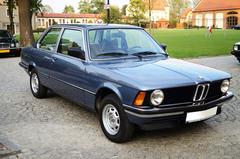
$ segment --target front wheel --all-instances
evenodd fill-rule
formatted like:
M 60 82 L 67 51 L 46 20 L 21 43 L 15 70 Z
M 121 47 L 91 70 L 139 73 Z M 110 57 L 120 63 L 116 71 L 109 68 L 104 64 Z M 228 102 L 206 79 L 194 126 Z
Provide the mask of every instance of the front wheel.
M 30 85 L 31 91 L 34 97 L 35 96 L 37 98 L 42 98 L 46 97 L 47 93 L 47 88 L 40 83 L 39 77 L 37 71 L 34 69 L 33 69 L 30 74 Z
M 99 116 L 101 126 L 104 133 L 106 137 L 110 140 L 114 142 L 120 143 L 128 141 L 131 138 L 134 131 L 134 126 L 129 122 L 126 114 L 121 106 L 121 103 L 119 99 L 114 95 L 108 95 L 102 100 L 100 106 L 101 104 Z

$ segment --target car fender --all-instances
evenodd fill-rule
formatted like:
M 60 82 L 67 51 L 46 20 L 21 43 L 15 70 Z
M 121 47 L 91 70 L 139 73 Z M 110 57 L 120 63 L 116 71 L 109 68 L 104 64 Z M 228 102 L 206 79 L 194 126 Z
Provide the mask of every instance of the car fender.
M 110 90 L 117 95 L 120 100 L 122 101 L 122 95 L 119 89 L 120 86 L 121 88 L 121 86 L 115 83 L 109 82 L 105 82 L 103 83 L 98 87 L 96 93 L 97 91 L 97 95 L 100 90 L 106 88 L 104 89 L 109 89 Z

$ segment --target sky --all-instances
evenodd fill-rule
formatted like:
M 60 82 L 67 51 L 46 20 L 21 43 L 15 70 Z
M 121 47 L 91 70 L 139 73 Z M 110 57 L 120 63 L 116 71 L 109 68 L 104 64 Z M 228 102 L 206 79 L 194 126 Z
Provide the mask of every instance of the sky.
M 62 13 L 64 9 L 65 5 L 72 5 L 74 8 L 76 13 L 78 10 L 78 2 L 81 0 L 42 0 L 43 4 L 46 4 L 51 6 L 54 12 L 58 13 Z M 114 5 L 121 6 L 128 3 L 129 0 L 110 0 L 110 4 Z

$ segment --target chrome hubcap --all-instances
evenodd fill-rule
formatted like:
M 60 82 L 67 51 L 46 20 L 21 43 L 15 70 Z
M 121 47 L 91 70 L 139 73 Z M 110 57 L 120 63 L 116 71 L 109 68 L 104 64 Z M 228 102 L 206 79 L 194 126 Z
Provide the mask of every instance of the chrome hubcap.
M 37 93 L 39 88 L 39 81 L 36 73 L 33 73 L 32 75 L 31 82 L 31 86 L 34 93 Z
M 104 127 L 107 132 L 112 135 L 116 135 L 118 133 L 120 126 L 120 117 L 118 112 L 116 108 L 111 104 L 107 104 L 104 108 L 102 114 L 102 119 Z

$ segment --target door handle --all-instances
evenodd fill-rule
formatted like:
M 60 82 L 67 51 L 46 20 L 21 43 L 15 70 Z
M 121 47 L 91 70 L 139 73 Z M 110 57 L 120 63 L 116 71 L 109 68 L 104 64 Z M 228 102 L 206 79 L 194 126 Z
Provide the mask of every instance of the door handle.
M 52 62 L 54 62 L 58 59 L 56 57 L 52 57 L 51 61 L 52 59 Z
M 56 57 L 52 57 L 44 56 L 45 59 L 51 61 L 52 62 L 54 62 L 58 59 Z

